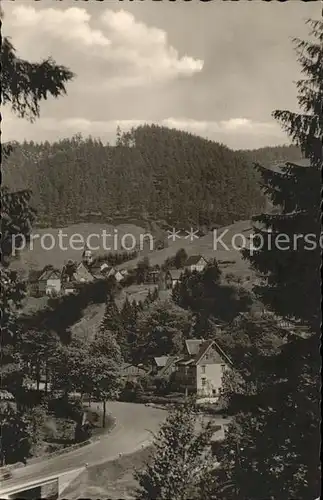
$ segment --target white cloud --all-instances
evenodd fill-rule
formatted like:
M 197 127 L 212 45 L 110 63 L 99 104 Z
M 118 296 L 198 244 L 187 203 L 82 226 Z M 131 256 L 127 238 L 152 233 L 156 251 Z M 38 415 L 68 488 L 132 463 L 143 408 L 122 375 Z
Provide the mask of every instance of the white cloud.
M 33 7 L 29 6 L 16 6 L 9 13 L 9 17 L 11 24 L 14 28 L 27 29 L 30 36 L 50 36 L 56 39 L 67 42 L 75 42 L 79 44 L 82 51 L 83 46 L 92 47 L 106 47 L 110 45 L 110 40 L 99 30 L 91 28 L 89 24 L 91 17 L 84 8 L 72 7 L 65 10 L 59 10 L 52 8 L 37 10 Z
M 203 69 L 203 61 L 187 56 L 179 57 L 178 51 L 173 47 L 168 45 L 166 32 L 154 27 L 149 27 L 142 22 L 138 22 L 132 14 L 123 10 L 116 12 L 107 9 L 101 17 L 102 23 L 107 26 L 109 35 L 115 48 L 115 56 L 128 62 L 133 64 L 140 72 L 146 72 L 146 76 L 157 77 L 173 77 L 177 75 L 189 75 L 199 72 Z
M 125 132 L 135 126 L 154 123 L 171 128 L 182 130 L 225 144 L 234 149 L 257 148 L 266 145 L 274 145 L 286 143 L 286 136 L 276 122 L 255 122 L 248 119 L 234 118 L 224 121 L 201 121 L 184 118 L 177 118 L 171 117 L 155 121 L 139 119 L 99 121 L 93 121 L 82 118 L 74 118 L 59 120 L 51 118 L 41 118 L 26 130 L 23 121 L 8 116 L 3 125 L 3 140 L 12 140 L 24 138 L 37 141 L 62 139 L 80 133 L 85 137 L 90 135 L 95 138 L 99 138 L 104 142 L 114 143 L 117 125 Z
M 168 81 L 181 76 L 188 77 L 203 70 L 203 61 L 186 55 L 180 56 L 177 50 L 168 43 L 166 32 L 138 21 L 132 14 L 124 10 L 114 11 L 106 8 L 98 20 L 93 18 L 84 8 L 74 7 L 65 9 L 45 8 L 37 9 L 32 6 L 17 5 L 6 12 L 7 25 L 15 32 L 15 39 L 23 56 L 28 48 L 40 57 L 48 56 L 48 50 L 54 57 L 58 54 L 61 61 L 64 54 L 64 63 L 73 68 L 78 77 L 78 85 L 82 81 L 88 86 L 94 86 L 93 77 L 88 70 L 88 65 L 96 66 L 100 64 L 96 71 L 91 71 L 101 88 L 112 88 L 146 86 L 152 83 Z M 96 78 L 100 74 L 99 82 Z

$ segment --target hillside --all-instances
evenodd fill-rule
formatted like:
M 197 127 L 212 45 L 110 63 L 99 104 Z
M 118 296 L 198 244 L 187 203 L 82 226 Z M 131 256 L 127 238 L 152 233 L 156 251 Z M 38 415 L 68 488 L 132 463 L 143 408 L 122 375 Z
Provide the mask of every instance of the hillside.
M 275 169 L 277 165 L 283 163 L 287 161 L 297 161 L 302 157 L 302 153 L 298 147 L 293 145 L 287 146 L 265 147 L 253 150 L 239 150 L 238 152 L 245 157 L 248 162 L 255 163 L 259 163 L 264 166 L 271 169 Z
M 140 236 L 146 233 L 145 229 L 133 224 L 122 224 L 115 226 L 102 223 L 80 223 L 61 228 L 35 229 L 32 234 L 33 241 L 26 245 L 26 248 L 18 252 L 17 259 L 13 260 L 11 267 L 17 270 L 40 270 L 49 264 L 60 270 L 69 259 L 79 262 L 83 251 L 83 246 L 82 241 L 86 242 L 88 238 L 92 247 L 99 247 L 93 253 L 94 256 L 110 253 L 110 250 L 105 250 L 104 243 L 103 232 L 106 232 L 105 244 L 106 248 L 111 248 L 111 252 L 121 252 L 125 250 L 122 243 L 124 234 L 132 234 L 136 242 L 140 243 Z M 149 243 L 147 239 L 143 239 L 143 247 Z M 60 229 L 62 233 L 61 244 L 60 242 L 59 233 Z M 131 243 L 124 240 L 126 245 Z M 79 234 L 82 238 L 78 239 Z
M 249 277 L 252 273 L 248 261 L 242 259 L 241 253 L 238 248 L 244 239 L 248 244 L 248 238 L 252 231 L 252 224 L 250 220 L 236 222 L 232 225 L 224 226 L 208 233 L 207 235 L 197 238 L 192 241 L 183 237 L 173 242 L 169 239 L 169 247 L 146 254 L 149 258 L 150 265 L 157 265 L 161 266 L 167 258 L 173 257 L 180 248 L 184 248 L 188 255 L 201 255 L 208 260 L 216 259 L 223 274 L 231 273 L 242 279 Z M 142 257 L 140 254 L 138 257 L 119 266 L 121 269 L 129 269 L 134 268 Z M 215 245 L 214 238 L 218 238 L 223 234 L 221 238 L 223 245 L 220 242 Z
M 225 146 L 182 131 L 152 125 L 135 128 L 129 133 L 119 135 L 116 146 L 105 145 L 101 142 L 90 138 L 84 139 L 78 136 L 51 144 L 47 142 L 42 144 L 29 143 L 15 144 L 15 149 L 4 166 L 3 182 L 11 189 L 30 188 L 33 193 L 32 203 L 38 213 L 38 224 L 44 227 L 60 227 L 81 222 L 101 222 L 114 224 L 135 219 L 142 221 L 156 221 L 163 225 L 175 225 L 186 228 L 192 225 L 208 228 L 215 224 L 222 225 L 249 218 L 263 206 L 264 200 L 259 188 L 253 167 L 240 152 L 234 152 Z

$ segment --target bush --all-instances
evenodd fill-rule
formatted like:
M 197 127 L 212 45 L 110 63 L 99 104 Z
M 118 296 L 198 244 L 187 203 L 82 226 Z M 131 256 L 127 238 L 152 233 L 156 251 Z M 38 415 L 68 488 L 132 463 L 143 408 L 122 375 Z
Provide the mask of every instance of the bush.
M 159 396 L 164 396 L 168 394 L 170 390 L 170 388 L 169 379 L 168 379 L 164 377 L 156 377 L 154 380 L 154 384 L 156 388 L 156 395 Z
M 119 399 L 122 401 L 129 402 L 133 402 L 141 400 L 142 396 L 144 395 L 144 391 L 140 381 L 134 380 L 128 380 L 120 394 Z
M 63 397 L 57 398 L 53 398 L 48 401 L 48 411 L 53 414 L 58 418 L 68 418 L 77 422 L 79 421 L 83 414 L 83 406 L 80 400 L 70 401 Z
M 143 395 L 140 400 L 139 402 L 144 403 L 148 403 L 164 405 L 169 404 L 182 404 L 186 401 L 184 395 L 176 396 L 175 394 L 175 396 L 171 394 L 167 396 L 167 397 L 151 395 L 151 396 L 147 395 Z

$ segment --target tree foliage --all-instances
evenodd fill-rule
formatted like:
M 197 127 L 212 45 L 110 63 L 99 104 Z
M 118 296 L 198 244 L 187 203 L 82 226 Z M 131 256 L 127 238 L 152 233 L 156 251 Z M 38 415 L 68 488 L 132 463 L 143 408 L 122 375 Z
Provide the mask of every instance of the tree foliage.
M 216 261 L 208 264 L 202 272 L 185 272 L 179 283 L 176 284 L 173 290 L 173 300 L 181 307 L 192 310 L 195 313 L 206 318 L 212 317 L 221 321 L 230 321 L 241 312 L 249 310 L 251 306 L 252 302 L 250 295 L 243 289 L 223 283 L 221 279 L 221 272 Z
M 4 37 L 1 48 L 1 65 L 2 69 L 1 80 L 1 105 L 10 105 L 13 112 L 21 118 L 27 118 L 32 121 L 39 116 L 40 108 L 40 102 L 46 100 L 49 95 L 56 98 L 66 94 L 66 83 L 70 81 L 74 76 L 72 72 L 63 66 L 58 66 L 52 58 L 48 58 L 40 63 L 32 63 L 17 57 L 16 52 L 14 47 L 8 38 Z
M 303 246 L 285 251 L 265 245 L 248 258 L 264 279 L 264 283 L 256 291 L 264 302 L 278 315 L 288 319 L 293 318 L 301 326 L 310 330 L 310 336 L 304 338 L 291 329 L 291 335 L 278 354 L 260 358 L 257 363 L 258 369 L 254 376 L 253 385 L 257 389 L 250 394 L 250 386 L 245 379 L 239 382 L 239 405 L 241 412 L 234 420 L 225 440 L 216 452 L 222 466 L 204 484 L 209 487 L 208 497 L 220 500 L 239 500 L 243 498 L 258 500 L 269 497 L 275 500 L 290 498 L 314 499 L 320 495 L 320 370 L 321 362 L 319 349 L 320 303 L 319 273 L 320 261 L 320 249 L 318 245 L 308 251 Z M 322 116 L 323 94 L 323 23 L 319 21 L 310 21 L 314 41 L 296 41 L 296 48 L 303 72 L 308 77 L 298 82 L 299 103 L 303 112 L 277 111 L 273 114 L 283 125 L 285 129 L 311 164 L 306 167 L 291 163 L 277 172 L 270 172 L 260 167 L 265 189 L 272 197 L 273 202 L 279 210 L 275 216 L 264 215 L 257 218 L 257 222 L 272 230 L 273 235 L 282 232 L 288 235 L 293 242 L 294 235 L 312 233 L 317 243 L 320 235 L 320 201 L 322 154 L 321 140 L 323 129 Z M 266 242 L 266 234 L 260 229 Z
M 5 165 L 4 183 L 10 187 L 15 186 L 29 187 L 33 191 L 32 202 L 38 212 L 38 221 L 44 225 L 57 226 L 92 220 L 101 220 L 105 217 L 114 220 L 136 219 L 140 221 L 158 221 L 187 229 L 189 225 L 210 227 L 214 224 L 227 225 L 238 219 L 246 219 L 258 212 L 264 202 L 252 168 L 243 157 L 224 146 L 184 132 L 153 125 L 146 125 L 130 131 L 132 145 L 112 146 L 95 139 L 78 136 L 51 144 L 24 143 L 17 146 Z M 14 164 L 15 169 L 9 167 Z
M 197 417 L 193 402 L 189 401 L 184 404 L 174 408 L 170 412 L 165 422 L 161 427 L 159 432 L 155 437 L 152 456 L 144 470 L 136 472 L 135 476 L 139 483 L 139 487 L 136 493 L 136 498 L 143 500 L 159 499 L 164 500 L 182 500 L 194 497 L 198 499 L 198 486 L 200 479 L 212 465 L 212 460 L 210 450 L 210 440 L 213 432 L 210 424 L 204 425 Z
M 137 362 L 146 362 L 151 361 L 152 357 L 167 355 L 176 354 L 182 351 L 184 340 L 190 337 L 191 328 L 193 323 L 191 314 L 183 309 L 175 305 L 171 302 L 157 300 L 151 304 L 151 306 L 138 315 L 137 324 L 137 345 L 135 349 Z

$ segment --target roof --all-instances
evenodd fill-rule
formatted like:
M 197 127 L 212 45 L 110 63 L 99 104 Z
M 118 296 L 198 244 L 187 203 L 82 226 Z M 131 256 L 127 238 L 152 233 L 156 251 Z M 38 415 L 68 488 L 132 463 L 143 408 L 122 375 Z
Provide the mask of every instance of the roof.
M 98 267 L 99 267 L 101 271 L 109 269 L 113 268 L 112 267 L 109 263 L 105 262 L 103 263 L 98 265 Z
M 204 341 L 200 347 L 199 351 L 196 356 L 194 360 L 194 364 L 198 364 L 199 363 L 201 359 L 211 347 L 214 347 L 219 357 L 215 360 L 219 363 L 221 363 L 224 361 L 229 364 L 232 365 L 232 361 L 231 360 L 214 340 L 207 340 L 209 341 Z
M 94 278 L 100 280 L 98 279 L 102 279 L 105 278 L 104 274 L 103 274 L 99 272 L 95 273 L 91 273 Z
M 51 278 L 53 274 L 57 277 L 55 278 L 60 278 L 61 276 L 61 272 L 57 269 L 47 269 L 39 276 L 38 280 L 40 281 L 47 280 Z
M 179 280 L 183 273 L 183 271 L 181 270 L 176 269 L 172 269 L 168 271 L 169 275 L 170 275 L 172 280 Z
M 194 358 L 182 358 L 177 361 L 177 365 L 187 365 L 185 366 L 189 365 L 194 364 Z
M 168 360 L 169 356 L 162 356 L 160 357 L 155 357 L 154 360 L 157 366 L 160 367 L 165 367 L 166 364 Z
M 86 276 L 92 280 L 93 280 L 93 276 L 86 266 L 82 263 L 82 262 L 78 264 L 76 269 L 73 273 L 74 280 L 75 278 L 76 280 L 75 276 L 78 276 L 80 272 L 84 274 Z
M 300 167 L 304 167 L 306 168 L 311 167 L 311 162 L 309 159 L 305 158 L 302 158 L 296 161 L 287 161 L 286 164 L 288 165 Z
M 204 339 L 191 339 L 185 341 L 186 350 L 190 356 L 194 356 L 197 355 L 200 349 L 201 344 L 204 342 Z
M 161 369 L 160 374 L 161 375 L 167 371 L 173 364 L 179 360 L 179 357 L 177 356 L 169 356 L 167 361 L 164 367 Z
M 206 260 L 203 256 L 199 255 L 193 255 L 189 257 L 188 256 L 187 262 L 186 260 L 185 266 L 189 266 L 197 264 L 202 258 L 205 262 Z
M 216 362 L 221 363 L 225 362 L 232 365 L 232 361 L 214 340 L 195 339 L 185 340 L 186 349 L 190 358 L 184 358 L 179 361 L 178 360 L 178 364 L 185 365 L 193 364 L 195 365 L 199 363 L 201 359 L 210 348 L 214 347 L 218 355 Z
M 140 373 L 146 373 L 146 371 L 143 365 L 136 365 L 129 363 L 125 363 L 124 365 L 123 363 L 122 370 L 123 372 L 127 372 L 129 369 L 134 368 Z

